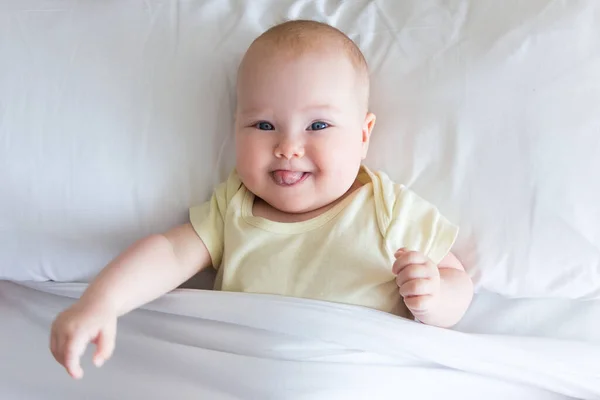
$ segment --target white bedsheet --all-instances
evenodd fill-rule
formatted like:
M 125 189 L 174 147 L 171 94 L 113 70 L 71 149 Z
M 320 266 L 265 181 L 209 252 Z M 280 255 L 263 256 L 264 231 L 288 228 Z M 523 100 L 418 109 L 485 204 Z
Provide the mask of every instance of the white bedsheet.
M 550 298 L 544 299 L 508 299 L 496 294 L 487 292 L 482 292 L 477 294 L 467 314 L 455 329 L 470 333 L 532 336 L 559 339 L 582 341 L 595 344 L 600 346 L 600 300 L 588 301 Z
M 279 399 L 392 398 L 529 399 L 600 398 L 600 301 L 576 301 L 563 298 L 600 298 L 600 181 L 588 177 L 600 168 L 600 1 L 419 0 L 330 0 L 194 1 L 0 0 L 0 279 L 86 281 L 133 240 L 185 220 L 187 206 L 206 200 L 213 186 L 228 173 L 233 161 L 231 120 L 236 63 L 252 37 L 285 18 L 314 18 L 337 25 L 359 43 L 372 67 L 372 105 L 378 119 L 368 162 L 427 197 L 463 229 L 456 250 L 480 289 L 517 297 L 535 296 L 541 299 L 508 300 L 493 293 L 480 293 L 456 331 L 440 330 L 363 309 L 294 299 L 179 290 L 121 319 L 116 357 L 97 371 L 86 357 L 86 379 L 76 383 L 52 360 L 47 344 L 51 319 L 82 291 L 82 285 L 37 284 L 27 287 L 0 280 L 0 400 L 27 399 Z
M 479 288 L 513 297 L 600 298 L 600 180 L 590 178 L 600 167 L 600 2 L 596 0 L 559 1 L 549 0 L 308 0 L 138 0 L 116 1 L 78 0 L 0 0 L 0 279 L 23 280 L 87 281 L 131 242 L 186 220 L 188 206 L 207 200 L 214 185 L 227 176 L 233 163 L 232 117 L 235 104 L 234 82 L 237 64 L 250 41 L 272 25 L 292 17 L 327 21 L 348 33 L 362 47 L 372 69 L 372 109 L 378 116 L 367 162 L 373 169 L 382 169 L 435 205 L 462 229 L 455 249 Z
M 180 289 L 121 319 L 115 357 L 98 371 L 89 364 L 89 352 L 84 366 L 86 374 L 82 381 L 73 381 L 53 360 L 47 348 L 48 328 L 53 316 L 81 292 L 83 284 L 31 284 L 38 290 L 7 282 L 0 282 L 0 315 L 2 319 L 0 346 L 3 361 L 0 367 L 0 399 L 112 399 L 145 398 L 276 399 L 395 398 L 436 399 L 444 397 L 467 399 L 531 399 L 600 398 L 600 346 L 583 342 L 529 337 L 470 334 L 434 328 L 365 309 L 289 298 Z

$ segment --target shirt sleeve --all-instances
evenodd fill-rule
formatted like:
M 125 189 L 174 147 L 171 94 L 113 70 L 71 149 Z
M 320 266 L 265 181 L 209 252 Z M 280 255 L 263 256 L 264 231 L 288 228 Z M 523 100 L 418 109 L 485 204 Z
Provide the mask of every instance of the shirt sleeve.
M 241 186 L 241 182 L 235 173 L 232 173 L 226 182 L 219 184 L 213 193 L 210 200 L 200 205 L 196 206 L 190 208 L 189 213 L 190 223 L 208 250 L 214 268 L 217 269 L 221 266 L 224 248 L 224 237 L 226 214 L 232 198 L 239 190 Z
M 404 186 L 398 185 L 395 191 L 396 195 L 393 204 L 390 217 L 390 223 L 387 233 L 387 240 L 394 252 L 401 247 L 411 251 L 420 251 L 438 265 L 450 251 L 458 235 L 458 228 L 442 215 L 437 208 Z

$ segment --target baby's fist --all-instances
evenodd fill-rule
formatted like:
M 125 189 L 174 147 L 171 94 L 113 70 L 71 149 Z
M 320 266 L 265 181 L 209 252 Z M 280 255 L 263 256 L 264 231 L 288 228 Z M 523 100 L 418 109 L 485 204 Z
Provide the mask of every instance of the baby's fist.
M 396 282 L 398 286 L 400 295 L 402 296 L 407 307 L 412 313 L 415 316 L 426 314 L 434 305 L 438 301 L 440 292 L 440 274 L 437 266 L 423 254 L 419 252 L 400 249 L 395 254 L 396 259 L 392 270 L 396 277 Z

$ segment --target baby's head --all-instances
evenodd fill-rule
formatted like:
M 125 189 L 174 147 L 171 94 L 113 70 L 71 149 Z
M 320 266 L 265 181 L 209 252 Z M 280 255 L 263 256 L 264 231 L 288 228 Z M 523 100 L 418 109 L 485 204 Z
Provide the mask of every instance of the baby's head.
M 237 84 L 236 139 L 237 171 L 244 185 L 257 196 L 279 210 L 290 213 L 308 212 L 325 206 L 342 197 L 353 185 L 362 161 L 366 155 L 370 136 L 375 120 L 374 114 L 368 113 L 369 79 L 366 61 L 357 46 L 342 32 L 325 24 L 309 21 L 290 21 L 269 29 L 252 43 L 240 65 Z

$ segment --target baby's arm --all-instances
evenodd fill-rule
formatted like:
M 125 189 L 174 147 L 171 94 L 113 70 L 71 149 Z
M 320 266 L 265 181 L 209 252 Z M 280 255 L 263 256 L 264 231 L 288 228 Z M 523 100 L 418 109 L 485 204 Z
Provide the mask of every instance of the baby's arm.
M 212 263 L 208 252 L 202 241 L 189 223 L 177 227 L 163 234 L 149 236 L 136 243 L 119 256 L 104 269 L 99 274 L 82 296 L 80 302 L 87 304 L 96 304 L 100 303 L 114 310 L 116 314 L 120 316 L 158 297 L 175 288 Z
M 453 253 L 449 253 L 438 265 L 440 277 L 440 287 L 439 302 L 427 314 L 418 317 L 421 322 L 431 325 L 446 327 L 452 326 L 459 322 L 467 310 L 472 300 L 473 294 L 473 283 L 462 264 Z
M 116 329 L 116 321 L 118 317 L 158 297 L 175 288 L 211 263 L 210 253 L 189 223 L 175 228 L 164 234 L 152 235 L 137 242 L 103 269 L 76 303 L 60 314 L 54 322 L 52 328 L 50 347 L 56 360 L 63 365 L 75 379 L 84 376 L 80 365 L 80 358 L 89 342 L 94 342 L 97 346 L 93 361 L 98 367 L 110 357 L 114 348 Z
M 397 283 L 401 294 L 407 307 L 416 318 L 423 323 L 443 327 L 450 327 L 456 324 L 461 319 L 471 303 L 473 292 L 473 285 L 469 276 L 465 271 L 463 266 L 453 253 L 448 253 L 437 266 L 420 252 L 410 252 L 399 250 L 396 254 L 397 259 L 394 265 L 394 271 L 397 275 Z

